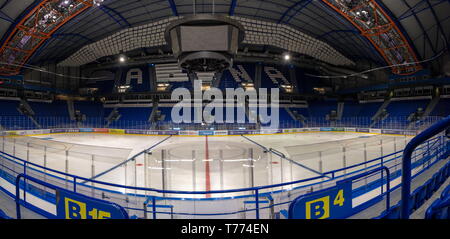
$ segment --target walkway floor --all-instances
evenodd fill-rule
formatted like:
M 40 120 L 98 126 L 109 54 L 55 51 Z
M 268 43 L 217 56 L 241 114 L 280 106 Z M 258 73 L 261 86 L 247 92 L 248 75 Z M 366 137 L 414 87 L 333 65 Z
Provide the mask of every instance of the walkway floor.
M 12 218 L 16 218 L 16 205 L 15 200 L 8 195 L 2 191 L 0 191 L 0 210 L 2 210 L 7 215 Z M 46 219 L 46 218 L 26 208 L 22 207 L 21 206 L 21 211 L 22 219 Z

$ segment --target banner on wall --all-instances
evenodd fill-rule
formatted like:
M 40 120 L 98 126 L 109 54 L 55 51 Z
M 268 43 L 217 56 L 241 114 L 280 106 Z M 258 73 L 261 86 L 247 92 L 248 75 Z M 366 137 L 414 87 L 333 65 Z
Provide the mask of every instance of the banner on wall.
M 345 128 L 341 127 L 335 127 L 337 128 L 332 128 L 332 131 L 341 132 L 345 131 Z
M 381 133 L 386 134 L 390 134 L 403 135 L 404 133 L 404 131 L 400 130 L 381 130 Z
M 69 133 L 73 133 L 80 132 L 80 129 L 76 128 L 72 129 L 66 129 L 65 133 L 66 132 Z
M 7 136 L 15 136 L 19 135 L 17 131 L 6 131 L 5 134 Z
M 321 130 L 319 131 L 328 132 L 333 131 L 333 128 L 327 127 L 323 127 L 319 129 Z
M 95 131 L 91 128 L 82 128 L 78 129 L 81 130 L 78 132 L 93 132 Z
M 283 129 L 283 131 L 282 129 L 283 133 L 294 133 L 299 131 L 296 129 Z
M 94 132 L 101 133 L 107 133 L 110 131 L 108 129 L 104 128 L 98 128 L 94 129 Z
M 232 130 L 228 131 L 228 134 L 231 135 L 244 135 L 255 134 L 255 131 L 245 130 Z
M 68 131 L 65 129 L 51 129 L 50 132 L 53 133 L 64 133 Z
M 260 132 L 260 134 L 275 134 L 284 132 L 282 130 L 282 129 L 261 129 Z
M 196 131 L 179 131 L 179 135 L 190 136 L 194 136 L 198 135 L 198 132 Z
M 116 134 L 125 134 L 125 130 L 121 129 L 109 129 L 109 133 Z
M 125 133 L 128 134 L 133 134 L 144 135 L 146 131 L 142 130 L 125 130 Z
M 201 136 L 213 136 L 215 132 L 214 131 L 202 130 L 203 131 L 199 131 L 198 134 Z
M 358 128 L 357 127 L 356 132 L 368 133 L 371 131 L 367 128 Z
M 221 136 L 225 135 L 228 135 L 228 131 L 224 130 L 220 130 L 218 131 L 214 131 L 214 135 L 223 135 Z
M 169 131 L 158 131 L 159 133 L 159 135 L 179 135 L 179 131 L 171 130 L 167 130 Z
M 319 191 L 309 194 L 300 196 L 292 202 L 289 208 L 289 219 L 342 219 L 346 218 L 352 214 L 352 183 L 350 180 L 349 182 L 339 183 L 334 187 Z
M 345 128 L 345 131 L 348 132 L 356 132 L 356 128 Z
M 128 215 L 126 211 L 120 206 L 114 203 L 109 202 L 89 197 L 76 193 L 60 189 L 56 189 L 56 195 L 57 217 L 59 219 L 128 219 Z
M 412 131 L 408 130 L 410 131 L 404 131 L 404 134 L 409 136 L 413 136 L 418 134 L 418 132 L 416 131 Z
M 381 134 L 381 129 L 370 129 L 369 132 L 372 133 Z

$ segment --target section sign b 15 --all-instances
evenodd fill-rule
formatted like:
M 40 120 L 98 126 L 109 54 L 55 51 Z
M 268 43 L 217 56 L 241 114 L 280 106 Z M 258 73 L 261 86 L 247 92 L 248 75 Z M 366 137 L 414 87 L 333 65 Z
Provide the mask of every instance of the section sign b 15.
M 62 219 L 128 219 L 128 215 L 126 211 L 120 206 L 116 204 L 101 200 L 89 197 L 76 193 L 64 190 L 56 190 L 57 206 L 57 218 Z

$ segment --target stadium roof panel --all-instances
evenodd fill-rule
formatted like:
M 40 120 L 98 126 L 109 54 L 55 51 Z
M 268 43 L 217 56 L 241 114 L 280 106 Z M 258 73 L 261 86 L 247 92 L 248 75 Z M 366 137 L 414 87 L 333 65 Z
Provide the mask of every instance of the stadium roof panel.
M 380 64 L 386 63 L 383 58 L 374 47 L 348 20 L 325 4 L 323 0 L 272 0 L 268 1 L 254 0 L 198 0 L 195 9 L 196 13 L 212 13 L 231 15 L 268 22 L 285 24 L 293 28 L 320 40 L 330 45 L 352 61 L 357 61 L 364 59 Z M 183 16 L 192 14 L 194 9 L 192 0 L 105 0 L 100 7 L 90 8 L 68 22 L 55 32 L 52 38 L 46 41 L 30 60 L 34 63 L 47 60 L 55 60 L 60 61 L 65 59 L 87 45 L 105 38 L 121 30 L 146 24 L 178 15 Z M 419 60 L 431 58 L 447 47 L 450 41 L 450 2 L 446 0 L 408 0 L 390 1 L 374 0 L 388 12 L 410 43 Z M 21 1 L 0 0 L 0 33 L 3 37 L 3 42 L 11 30 L 32 7 L 42 1 L 25 0 Z

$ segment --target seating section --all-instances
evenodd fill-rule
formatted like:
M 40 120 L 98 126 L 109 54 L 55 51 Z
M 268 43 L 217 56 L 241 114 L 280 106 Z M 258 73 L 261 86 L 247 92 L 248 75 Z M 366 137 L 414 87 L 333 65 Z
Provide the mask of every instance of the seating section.
M 337 101 L 310 101 L 309 104 L 309 110 L 310 114 L 309 115 L 314 118 L 323 118 L 332 111 L 337 111 Z
M 434 109 L 431 114 L 431 116 L 442 116 L 444 117 L 450 115 L 450 98 L 443 98 L 442 100 L 441 98 L 439 102 Z
M 303 115 L 305 117 L 309 117 L 310 115 L 309 116 L 309 112 L 308 108 L 290 108 L 291 111 L 295 114 L 295 113 Z
M 74 103 L 74 107 L 75 111 L 79 110 L 81 113 L 82 114 L 86 115 L 87 119 L 92 118 L 100 118 L 104 117 L 104 109 L 102 104 L 98 102 L 86 101 L 75 101 Z
M 387 108 L 389 115 L 385 120 L 377 122 L 371 126 L 371 120 L 383 102 L 371 103 L 360 103 L 348 100 L 344 102 L 344 108 L 342 118 L 337 123 L 344 125 L 352 125 L 356 127 L 391 128 L 405 128 L 409 125 L 408 116 L 420 107 L 425 109 L 430 100 L 396 101 L 392 102 Z M 67 101 L 55 101 L 51 103 L 37 102 L 28 102 L 35 113 L 35 120 L 43 127 L 52 127 L 65 124 L 73 124 L 69 116 Z M 311 100 L 308 108 L 289 108 L 294 115 L 303 115 L 308 125 L 313 126 L 328 126 L 330 122 L 326 120 L 326 115 L 337 109 L 338 104 L 338 100 Z M 31 120 L 21 114 L 17 109 L 20 101 L 0 100 L 1 109 L 0 116 L 8 117 L 0 119 L 0 123 L 4 128 L 17 129 L 33 128 L 35 126 Z M 74 101 L 74 109 L 79 111 L 86 116 L 86 127 L 103 127 L 106 119 L 113 109 L 104 107 L 102 103 L 90 101 Z M 119 108 L 121 118 L 113 124 L 117 127 L 129 121 L 136 121 L 148 122 L 152 110 L 151 107 L 143 107 L 139 108 Z M 280 107 L 279 112 L 281 127 L 287 127 L 294 125 L 299 128 L 300 122 L 295 120 L 284 107 Z M 450 107 L 446 107 L 448 98 L 442 100 L 430 116 L 443 115 L 448 111 Z M 160 111 L 165 117 L 161 124 L 171 123 L 171 107 L 160 107 Z M 246 117 L 246 123 L 249 123 L 247 116 Z M 237 111 L 235 108 L 235 116 Z M 269 108 L 268 113 L 271 114 Z
M 403 116 L 407 117 L 413 113 L 417 111 L 418 108 L 422 108 L 425 112 L 427 105 L 430 101 L 431 100 L 408 100 L 404 101 L 393 101 L 388 105 L 387 109 L 386 109 L 389 114 L 389 117 L 394 117 Z
M 66 101 L 55 101 L 51 103 L 37 102 L 28 102 L 30 106 L 33 110 L 35 114 L 35 117 L 66 117 L 66 118 L 70 117 L 69 114 L 67 103 Z
M 382 104 L 381 102 L 369 103 L 359 103 L 356 101 L 345 101 L 343 114 L 343 118 L 355 117 L 359 117 L 363 118 L 364 117 L 369 118 L 373 117 L 381 106 Z
M 111 124 L 110 125 L 111 128 L 118 128 L 137 129 L 148 128 L 149 124 L 149 121 L 148 121 L 152 111 L 152 108 L 148 107 L 128 107 L 126 108 L 118 108 L 118 111 L 121 116 L 119 119 Z M 108 114 L 112 111 L 112 108 L 110 108 Z M 105 115 L 106 118 L 109 115 Z
M 430 199 L 433 195 L 442 185 L 450 176 L 450 162 L 449 162 L 437 172 L 428 180 L 421 186 L 415 189 L 409 198 L 410 202 L 410 206 L 409 210 L 410 214 L 419 208 L 424 204 L 426 200 Z M 437 200 L 427 209 L 426 218 L 430 219 L 432 218 L 449 219 L 450 201 L 450 186 L 448 186 L 441 195 L 441 198 Z M 384 212 L 379 216 L 374 219 L 399 219 L 400 217 L 401 201 L 398 204 L 392 207 L 388 210 Z
M 0 100 L 1 110 L 0 112 L 1 116 L 22 116 L 22 115 L 17 109 L 19 105 L 20 101 L 4 100 Z
M 0 100 L 0 126 L 1 126 L 8 129 L 31 129 L 35 128 L 35 126 L 33 122 L 27 117 L 20 113 L 17 109 L 19 107 L 20 101 L 8 100 Z

